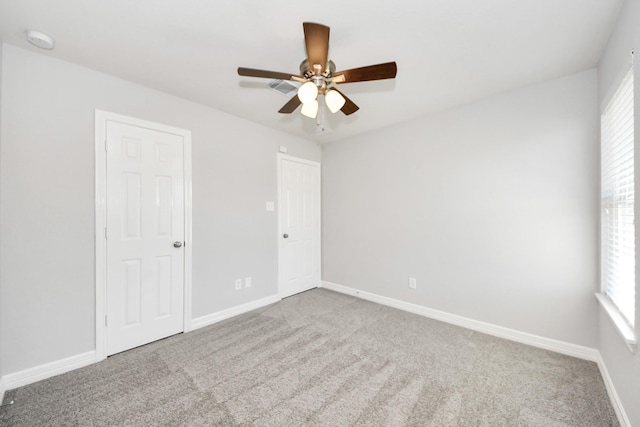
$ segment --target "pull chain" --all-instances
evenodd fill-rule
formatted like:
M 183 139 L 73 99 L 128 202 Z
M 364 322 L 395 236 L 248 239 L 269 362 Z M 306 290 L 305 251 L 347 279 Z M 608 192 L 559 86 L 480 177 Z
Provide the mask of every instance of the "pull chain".
M 322 97 L 318 96 L 318 101 L 319 105 L 317 118 L 316 125 L 320 127 L 320 128 L 319 132 L 324 132 L 325 128 L 326 105 L 324 101 L 324 97 L 323 95 L 321 100 L 320 98 Z

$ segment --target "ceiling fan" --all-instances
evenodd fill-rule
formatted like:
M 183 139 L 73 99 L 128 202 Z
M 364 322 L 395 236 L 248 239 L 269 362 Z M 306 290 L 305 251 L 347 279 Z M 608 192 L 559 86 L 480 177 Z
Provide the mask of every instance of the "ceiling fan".
M 396 78 L 397 68 L 395 61 L 336 72 L 335 64 L 328 59 L 329 39 L 329 27 L 316 23 L 304 22 L 303 26 L 307 56 L 300 65 L 300 75 L 249 68 L 238 67 L 238 75 L 243 76 L 295 81 L 302 83 L 296 95 L 280 109 L 279 113 L 290 114 L 302 104 L 301 114 L 314 119 L 318 112 L 318 95 L 323 95 L 325 103 L 331 112 L 341 111 L 347 116 L 357 111 L 359 107 L 345 95 L 331 85 Z

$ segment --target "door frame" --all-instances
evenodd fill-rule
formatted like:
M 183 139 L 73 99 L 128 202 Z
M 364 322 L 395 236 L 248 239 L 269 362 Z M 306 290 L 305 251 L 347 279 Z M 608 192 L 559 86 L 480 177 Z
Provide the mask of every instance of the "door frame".
M 317 167 L 318 169 L 318 202 L 317 207 L 318 223 L 317 238 L 318 252 L 317 259 L 319 271 L 318 276 L 318 282 L 317 286 L 320 287 L 322 280 L 322 246 L 321 217 L 322 187 L 321 183 L 322 171 L 320 162 L 313 161 L 292 156 L 287 154 L 277 153 L 277 165 L 278 209 L 277 213 L 278 225 L 278 295 L 281 300 L 284 294 L 284 278 L 283 274 L 284 250 L 284 242 L 282 238 L 283 232 L 282 209 L 283 205 L 282 182 L 282 160 L 286 160 Z
M 107 122 L 115 122 L 167 133 L 178 135 L 183 138 L 184 193 L 184 254 L 183 331 L 188 333 L 191 329 L 192 297 L 192 172 L 191 149 L 191 132 L 186 130 L 101 110 L 95 109 L 95 315 L 95 344 L 96 362 L 107 358 L 107 341 L 106 320 L 107 306 L 106 287 L 107 261 L 106 223 L 107 214 L 106 182 L 106 152 Z

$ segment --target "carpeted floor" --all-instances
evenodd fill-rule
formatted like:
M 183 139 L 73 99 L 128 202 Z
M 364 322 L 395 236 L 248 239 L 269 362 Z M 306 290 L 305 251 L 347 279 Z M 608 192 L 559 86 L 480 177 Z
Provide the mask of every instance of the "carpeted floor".
M 618 425 L 596 364 L 497 338 L 322 289 L 317 289 L 285 299 L 276 304 L 185 334 L 178 335 L 110 357 L 100 363 L 7 392 L 0 413 L 1 426 L 152 426 L 492 426 L 596 427 Z

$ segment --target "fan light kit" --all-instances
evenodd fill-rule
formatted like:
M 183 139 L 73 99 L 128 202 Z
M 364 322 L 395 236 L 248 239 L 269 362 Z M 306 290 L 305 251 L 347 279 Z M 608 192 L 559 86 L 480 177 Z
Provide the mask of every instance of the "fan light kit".
M 395 62 L 390 62 L 336 72 L 335 64 L 328 59 L 329 39 L 329 27 L 321 24 L 305 22 L 303 26 L 307 58 L 300 65 L 300 75 L 294 75 L 286 73 L 239 67 L 237 73 L 241 76 L 268 78 L 296 81 L 302 83 L 296 95 L 279 110 L 280 113 L 291 114 L 302 103 L 301 114 L 311 118 L 316 118 L 319 108 L 318 95 L 324 96 L 324 103 L 333 114 L 340 110 L 346 115 L 350 115 L 360 108 L 341 92 L 330 85 L 335 84 L 349 83 L 396 78 L 397 67 Z
M 35 46 L 40 48 L 49 50 L 53 49 L 54 45 L 54 40 L 49 36 L 40 32 L 32 30 L 28 30 L 26 33 L 28 41 Z

